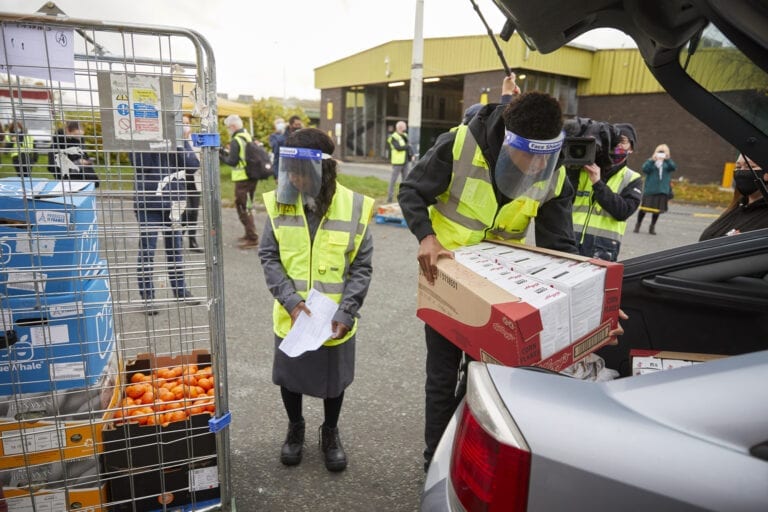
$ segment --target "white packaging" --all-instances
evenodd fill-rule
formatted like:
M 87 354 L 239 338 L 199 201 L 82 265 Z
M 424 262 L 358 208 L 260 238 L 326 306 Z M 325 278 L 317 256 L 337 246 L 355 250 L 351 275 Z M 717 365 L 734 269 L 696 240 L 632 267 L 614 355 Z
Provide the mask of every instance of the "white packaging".
M 541 359 L 546 358 L 570 344 L 570 323 L 568 319 L 569 302 L 565 293 L 531 277 L 518 273 L 508 273 L 492 281 L 497 285 L 538 310 L 542 324 L 542 330 L 539 334 L 540 341 Z
M 532 277 L 553 286 L 567 295 L 569 299 L 569 317 L 571 321 L 570 335 L 573 342 L 599 327 L 601 322 L 604 298 L 605 268 L 590 263 L 561 259 L 531 273 Z

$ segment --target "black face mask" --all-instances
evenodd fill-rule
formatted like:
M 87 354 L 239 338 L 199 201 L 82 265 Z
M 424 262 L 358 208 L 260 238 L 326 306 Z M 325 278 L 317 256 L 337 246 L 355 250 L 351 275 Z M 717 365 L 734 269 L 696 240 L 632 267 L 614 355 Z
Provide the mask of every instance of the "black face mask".
M 737 190 L 746 197 L 758 191 L 759 184 L 752 170 L 748 169 L 742 169 L 738 170 L 735 170 L 733 178 L 736 190 Z M 757 170 L 758 174 L 762 172 L 761 170 Z

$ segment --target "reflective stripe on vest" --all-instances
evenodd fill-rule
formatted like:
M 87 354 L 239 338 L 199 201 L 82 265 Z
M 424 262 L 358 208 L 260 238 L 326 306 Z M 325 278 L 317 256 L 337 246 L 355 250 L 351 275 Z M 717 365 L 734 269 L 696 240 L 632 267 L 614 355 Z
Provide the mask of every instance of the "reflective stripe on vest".
M 240 181 L 249 180 L 245 169 L 245 163 L 246 159 L 245 152 L 245 147 L 247 143 L 252 141 L 250 134 L 245 131 L 234 134 L 234 137 L 238 139 L 239 153 L 239 157 L 238 164 L 232 170 L 231 177 L 231 181 Z
M 593 187 L 587 172 L 581 172 L 573 208 L 573 221 L 574 231 L 580 234 L 578 244 L 583 243 L 585 235 L 591 235 L 619 241 L 625 232 L 626 226 L 626 221 L 619 221 L 606 211 L 598 203 L 592 201 Z M 632 182 L 641 175 L 625 166 L 608 179 L 605 186 L 618 195 Z
M 306 298 L 311 288 L 321 292 L 338 304 L 341 300 L 345 281 L 351 261 L 356 257 L 373 213 L 374 202 L 372 198 L 353 192 L 337 183 L 334 198 L 326 215 L 319 225 L 313 242 L 310 242 L 310 235 L 300 196 L 295 205 L 278 205 L 274 190 L 263 195 L 266 208 L 279 248 L 281 261 L 298 294 Z M 285 338 L 291 326 L 290 313 L 276 300 L 273 306 L 273 322 L 275 335 Z M 357 331 L 357 319 L 345 338 L 325 342 L 326 346 L 338 345 L 346 341 Z
M 396 150 L 392 142 L 392 139 L 397 138 L 399 143 L 403 146 L 406 145 L 406 141 L 404 137 L 398 132 L 394 132 L 388 139 L 388 143 L 390 147 L 391 155 L 391 165 L 401 165 L 406 162 L 407 154 L 407 150 Z
M 437 198 L 437 203 L 429 208 L 432 225 L 441 244 L 447 249 L 452 250 L 458 247 L 475 244 L 485 239 L 499 239 L 523 242 L 531 219 L 536 217 L 540 204 L 560 194 L 566 178 L 565 168 L 558 168 L 550 178 L 535 183 L 523 194 L 499 208 L 493 188 L 487 163 L 476 141 L 465 124 L 457 128 L 453 151 L 453 173 L 449 189 Z

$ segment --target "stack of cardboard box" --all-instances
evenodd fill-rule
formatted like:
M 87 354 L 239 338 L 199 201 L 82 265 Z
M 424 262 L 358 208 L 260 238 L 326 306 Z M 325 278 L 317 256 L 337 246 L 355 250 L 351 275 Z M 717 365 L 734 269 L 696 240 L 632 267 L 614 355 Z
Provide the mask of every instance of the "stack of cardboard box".
M 418 316 L 475 359 L 512 366 L 535 365 L 559 371 L 569 366 L 610 341 L 609 331 L 617 326 L 623 267 L 619 264 L 515 244 L 485 242 L 455 250 L 455 260 L 445 258 L 438 261 L 439 277 L 433 286 L 421 275 L 419 279 Z
M 10 510 L 64 510 L 101 505 L 105 495 L 105 487 L 99 479 L 98 454 L 101 450 L 101 423 L 108 408 L 116 398 L 119 366 L 116 353 L 110 289 L 106 265 L 100 260 L 94 185 L 88 182 L 63 182 L 35 179 L 8 178 L 0 180 L 0 429 L 3 435 L 0 450 L 0 478 Z

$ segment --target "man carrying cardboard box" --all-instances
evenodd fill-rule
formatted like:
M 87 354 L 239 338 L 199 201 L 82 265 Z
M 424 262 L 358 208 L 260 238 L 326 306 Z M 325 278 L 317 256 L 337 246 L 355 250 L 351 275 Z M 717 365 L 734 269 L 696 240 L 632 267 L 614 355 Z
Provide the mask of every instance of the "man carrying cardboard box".
M 562 113 L 558 101 L 546 93 L 530 92 L 519 96 L 507 105 L 490 104 L 481 109 L 468 125 L 459 126 L 455 131 L 442 134 L 435 144 L 415 166 L 401 185 L 398 199 L 409 227 L 420 243 L 418 258 L 421 271 L 432 284 L 437 275 L 437 260 L 442 257 L 452 258 L 454 249 L 486 240 L 514 240 L 523 243 L 531 219 L 535 217 L 535 237 L 538 246 L 574 254 L 578 252 L 573 238 L 572 207 L 574 191 L 562 167 L 557 167 L 558 156 L 564 140 Z M 455 394 L 461 350 L 431 327 L 425 324 L 427 352 L 426 370 L 425 451 L 425 470 L 429 464 L 442 434 L 461 397 Z M 511 79 L 507 76 L 504 86 L 508 88 Z

